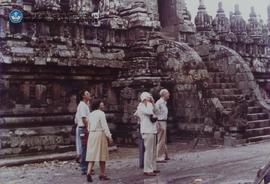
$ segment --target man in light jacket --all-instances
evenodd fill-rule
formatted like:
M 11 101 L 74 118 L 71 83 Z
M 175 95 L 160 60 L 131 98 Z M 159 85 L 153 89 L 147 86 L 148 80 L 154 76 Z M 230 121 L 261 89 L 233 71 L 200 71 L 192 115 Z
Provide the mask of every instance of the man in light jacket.
M 157 162 L 160 163 L 165 163 L 168 159 L 169 161 L 167 146 L 166 144 L 167 140 L 167 123 L 168 115 L 167 100 L 169 99 L 170 95 L 169 91 L 166 89 L 162 89 L 160 92 L 160 99 L 156 102 L 155 106 L 156 114 L 158 119 L 157 124 L 158 130 L 158 134 L 157 153 Z

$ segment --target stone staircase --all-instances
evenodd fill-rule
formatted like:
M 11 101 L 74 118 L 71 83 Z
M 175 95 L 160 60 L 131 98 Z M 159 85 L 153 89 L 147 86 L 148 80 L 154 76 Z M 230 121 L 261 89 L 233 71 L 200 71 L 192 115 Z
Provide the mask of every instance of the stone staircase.
M 217 96 L 226 110 L 231 111 L 236 104 L 236 100 L 243 94 L 241 90 L 237 88 L 235 81 L 235 77 L 231 75 L 228 75 L 223 72 L 214 70 L 216 71 L 209 72 L 211 80 L 209 87 Z M 270 139 L 270 119 L 268 114 L 264 112 L 263 108 L 262 108 L 254 102 L 249 102 L 248 106 L 247 123 L 247 127 L 244 137 L 248 142 L 252 142 L 259 141 L 266 139 Z

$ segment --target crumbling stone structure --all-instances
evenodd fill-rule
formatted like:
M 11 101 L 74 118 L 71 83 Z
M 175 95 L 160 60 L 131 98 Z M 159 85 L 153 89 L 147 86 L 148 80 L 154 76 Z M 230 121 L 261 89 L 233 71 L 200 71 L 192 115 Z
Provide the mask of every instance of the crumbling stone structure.
M 217 14 L 213 20 L 207 13 L 206 7 L 201 0 L 198 13 L 195 19 L 195 26 L 192 22 L 184 0 L 52 0 L 48 1 L 40 0 L 0 0 L 0 7 L 0 141 L 0 156 L 38 152 L 59 151 L 74 149 L 74 137 L 70 136 L 70 131 L 78 99 L 77 94 L 82 89 L 88 89 L 94 98 L 101 98 L 106 102 L 108 121 L 117 142 L 122 143 L 133 143 L 136 137 L 137 122 L 132 115 L 138 103 L 138 97 L 141 92 L 147 90 L 156 95 L 161 88 L 168 88 L 171 92 L 169 132 L 175 134 L 181 130 L 188 131 L 197 131 L 205 122 L 205 117 L 201 107 L 203 98 L 212 98 L 214 94 L 221 107 L 214 105 L 214 110 L 222 108 L 228 112 L 233 111 L 237 98 L 248 94 L 250 98 L 246 124 L 247 128 L 246 133 L 240 134 L 240 139 L 253 141 L 268 137 L 270 123 L 268 113 L 270 108 L 266 98 L 269 93 L 269 74 L 270 70 L 269 59 L 270 54 L 268 33 L 270 29 L 258 19 L 253 8 L 247 24 L 242 17 L 237 5 L 230 19 L 226 17 L 221 3 L 219 3 Z M 14 24 L 8 21 L 8 13 L 14 8 L 22 10 L 24 14 L 23 22 L 19 24 Z M 212 125 L 219 127 L 217 119 L 211 118 Z M 237 128 L 237 124 L 233 122 L 228 128 Z

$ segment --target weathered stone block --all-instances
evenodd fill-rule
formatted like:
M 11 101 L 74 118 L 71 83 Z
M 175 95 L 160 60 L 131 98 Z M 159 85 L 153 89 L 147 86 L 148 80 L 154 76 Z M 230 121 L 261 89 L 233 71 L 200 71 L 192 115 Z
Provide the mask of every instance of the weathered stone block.
M 200 56 L 204 57 L 209 55 L 210 49 L 209 45 L 200 45 L 196 47 L 196 50 Z
M 248 78 L 249 81 L 254 81 L 255 80 L 254 76 L 251 72 L 247 72 L 246 74 Z
M 26 55 L 30 54 L 34 54 L 34 49 L 29 47 L 11 47 L 11 52 L 15 53 L 16 54 L 22 54 Z
M 234 146 L 246 143 L 246 140 L 244 139 L 238 139 L 234 137 L 229 135 L 230 136 L 224 136 L 224 145 L 227 146 Z
M 247 81 L 240 81 L 239 80 L 238 85 L 240 89 L 245 90 L 249 89 L 249 86 Z
M 249 88 L 253 90 L 256 89 L 257 85 L 255 81 L 249 81 L 248 84 Z
M 236 66 L 234 64 L 230 64 L 232 65 L 229 65 L 228 70 L 228 74 L 232 75 L 236 74 L 237 70 Z
M 246 81 L 247 79 L 247 77 L 245 73 L 237 73 L 236 76 L 236 80 L 239 81 Z
M 46 59 L 46 58 L 37 57 L 36 59 L 35 57 L 35 65 L 46 65 L 47 64 Z

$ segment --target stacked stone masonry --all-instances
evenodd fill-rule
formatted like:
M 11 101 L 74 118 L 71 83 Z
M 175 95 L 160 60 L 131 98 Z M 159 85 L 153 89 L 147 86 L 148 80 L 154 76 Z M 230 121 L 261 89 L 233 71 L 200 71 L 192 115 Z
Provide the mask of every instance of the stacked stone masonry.
M 243 19 L 238 4 L 229 18 L 225 14 L 220 2 L 215 19 L 207 14 L 207 8 L 201 0 L 194 26 L 184 0 L 49 0 L 0 0 L 0 141 L 0 158 L 7 155 L 30 154 L 40 152 L 59 152 L 74 149 L 74 138 L 70 133 L 78 99 L 78 92 L 82 89 L 88 89 L 94 98 L 99 98 L 105 100 L 107 118 L 114 137 L 118 144 L 135 144 L 137 137 L 137 122 L 132 115 L 138 103 L 138 96 L 143 90 L 151 91 L 156 98 L 161 88 L 167 88 L 171 91 L 169 129 L 170 135 L 176 135 L 182 132 L 196 132 L 208 123 L 218 132 L 234 134 L 230 130 L 239 128 L 236 122 L 220 124 L 214 115 L 221 106 L 226 111 L 231 112 L 241 96 L 249 95 L 247 118 L 245 124 L 246 132 L 239 134 L 240 139 L 255 141 L 270 137 L 269 104 L 270 78 L 270 44 L 269 40 L 270 24 L 266 25 L 258 17 L 253 7 L 248 22 Z M 18 24 L 9 22 L 8 15 L 12 9 L 21 9 L 24 15 L 23 23 Z M 214 98 L 218 100 L 216 104 L 204 103 Z M 270 5 L 268 9 L 270 19 Z

